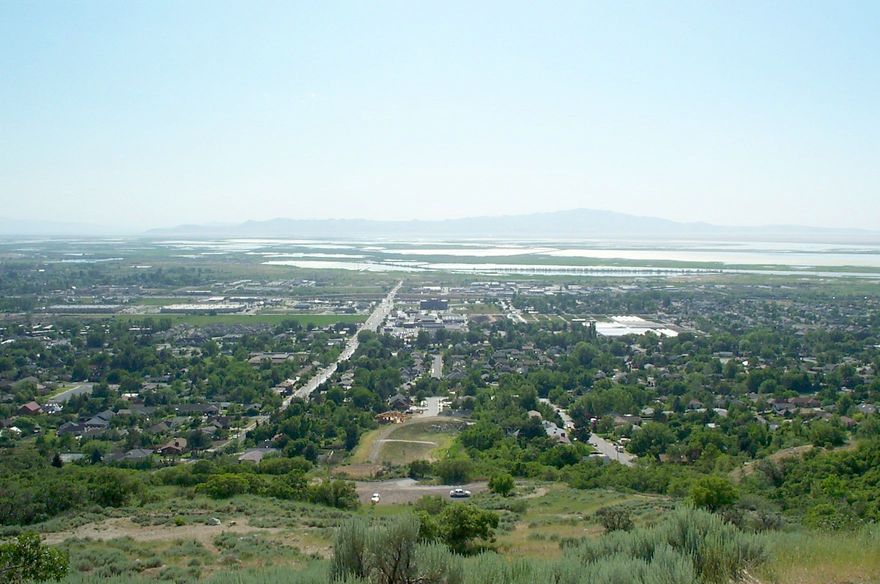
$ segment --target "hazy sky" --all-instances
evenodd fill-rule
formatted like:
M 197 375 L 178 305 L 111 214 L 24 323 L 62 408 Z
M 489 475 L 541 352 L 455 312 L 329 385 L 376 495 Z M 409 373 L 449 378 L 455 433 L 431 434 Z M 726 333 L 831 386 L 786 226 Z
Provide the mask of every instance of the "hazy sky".
M 724 224 L 790 223 L 880 228 L 880 2 L 513 2 L 376 2 L 60 1 L 0 0 L 0 216 L 147 227 L 183 223 L 288 217 L 443 218 L 585 207 Z

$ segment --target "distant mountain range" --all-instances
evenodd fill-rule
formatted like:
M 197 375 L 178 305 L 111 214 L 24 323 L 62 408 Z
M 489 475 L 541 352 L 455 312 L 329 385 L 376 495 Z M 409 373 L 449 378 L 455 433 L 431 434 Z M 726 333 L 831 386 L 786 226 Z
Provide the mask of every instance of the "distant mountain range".
M 280 218 L 262 221 L 248 221 L 236 224 L 196 224 L 149 230 L 138 233 L 92 225 L 13 220 L 0 218 L 0 236 L 97 236 L 120 235 L 154 238 L 279 238 L 353 239 L 358 238 L 459 239 L 491 238 L 529 240 L 592 239 L 625 239 L 766 241 L 840 243 L 880 243 L 880 230 L 867 230 L 811 227 L 791 225 L 743 226 L 722 226 L 699 222 L 682 222 L 592 209 L 575 209 L 564 211 L 518 215 L 490 216 L 443 220 L 417 220 L 389 221 L 354 219 L 296 219 Z
M 124 230 L 100 225 L 68 222 L 59 222 L 35 220 L 22 220 L 0 217 L 0 236 L 60 237 L 101 237 L 115 235 L 132 235 L 131 230 Z
M 381 221 L 353 219 L 316 220 L 312 219 L 275 219 L 226 225 L 183 225 L 171 228 L 149 230 L 143 234 L 148 237 L 186 237 L 203 238 L 240 237 L 331 238 L 335 239 L 368 238 L 466 239 L 481 238 L 528 239 L 698 239 L 749 240 L 838 243 L 880 243 L 880 231 L 811 227 L 790 225 L 744 226 L 738 227 L 714 225 L 702 222 L 687 223 L 600 210 L 576 209 L 555 212 L 442 220 Z

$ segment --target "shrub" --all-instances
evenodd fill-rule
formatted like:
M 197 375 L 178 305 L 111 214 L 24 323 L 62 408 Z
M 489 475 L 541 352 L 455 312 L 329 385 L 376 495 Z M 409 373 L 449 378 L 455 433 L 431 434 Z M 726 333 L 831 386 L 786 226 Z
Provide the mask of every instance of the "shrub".
M 494 493 L 499 494 L 505 497 L 511 494 L 515 485 L 513 477 L 510 474 L 505 473 L 492 476 L 488 484 L 489 489 Z
M 596 516 L 606 532 L 621 531 L 630 531 L 635 527 L 629 510 L 621 506 L 600 508 L 596 513 Z

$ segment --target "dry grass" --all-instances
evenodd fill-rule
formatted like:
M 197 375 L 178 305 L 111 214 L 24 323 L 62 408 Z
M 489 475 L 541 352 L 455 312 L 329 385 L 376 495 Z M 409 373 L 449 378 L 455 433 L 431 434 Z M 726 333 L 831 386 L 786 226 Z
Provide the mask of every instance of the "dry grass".
M 771 553 L 769 562 L 754 574 L 762 583 L 786 584 L 880 584 L 880 529 L 873 527 L 851 532 L 824 533 L 820 532 L 790 533 L 781 533 L 769 535 Z

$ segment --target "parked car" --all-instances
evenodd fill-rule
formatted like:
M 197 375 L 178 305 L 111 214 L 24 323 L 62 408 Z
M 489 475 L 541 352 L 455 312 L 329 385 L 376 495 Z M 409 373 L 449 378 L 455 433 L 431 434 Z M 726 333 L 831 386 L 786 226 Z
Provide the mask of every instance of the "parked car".
M 455 488 L 450 491 L 449 496 L 452 498 L 468 498 L 471 496 L 471 492 L 469 490 L 465 490 L 461 488 Z
M 380 501 L 380 494 L 378 493 L 373 493 L 370 500 L 374 505 Z

